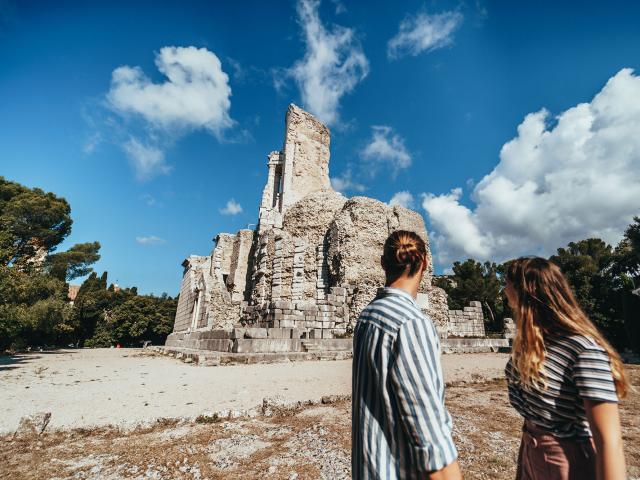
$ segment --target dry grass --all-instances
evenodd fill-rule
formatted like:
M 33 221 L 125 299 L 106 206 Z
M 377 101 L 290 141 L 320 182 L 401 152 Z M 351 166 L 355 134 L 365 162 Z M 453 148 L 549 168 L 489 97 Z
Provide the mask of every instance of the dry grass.
M 350 405 L 348 400 L 340 400 L 329 405 L 303 407 L 275 412 L 274 416 L 232 420 L 204 417 L 192 422 L 167 419 L 158 420 L 153 426 L 124 431 L 112 427 L 46 432 L 41 435 L 31 434 L 0 437 L 0 479 L 58 478 L 93 479 L 126 478 L 189 479 L 288 479 L 349 478 L 350 458 Z M 467 479 L 514 479 L 516 457 L 520 434 L 521 420 L 508 404 L 504 382 L 492 382 L 482 384 L 454 385 L 447 389 L 447 402 L 455 423 L 455 440 L 460 452 L 460 460 Z M 621 404 L 623 430 L 630 477 L 640 477 L 640 392 L 635 391 Z M 633 384 L 640 388 L 640 367 L 629 367 L 629 373 Z

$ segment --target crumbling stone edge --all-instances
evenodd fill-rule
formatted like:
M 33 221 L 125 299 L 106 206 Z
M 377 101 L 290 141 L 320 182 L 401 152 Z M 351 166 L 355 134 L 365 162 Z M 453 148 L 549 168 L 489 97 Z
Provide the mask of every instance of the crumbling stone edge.
M 280 363 L 298 361 L 339 360 L 352 359 L 352 351 L 348 350 L 340 351 L 285 352 L 247 353 L 218 352 L 212 351 L 197 350 L 177 347 L 157 346 L 149 346 L 143 350 L 143 354 L 156 355 L 161 355 L 176 359 L 186 363 L 202 366 L 213 366 L 236 365 L 263 363 Z

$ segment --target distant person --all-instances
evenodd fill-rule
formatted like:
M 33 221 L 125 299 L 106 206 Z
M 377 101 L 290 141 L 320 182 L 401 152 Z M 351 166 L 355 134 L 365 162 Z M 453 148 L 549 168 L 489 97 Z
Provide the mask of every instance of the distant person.
M 506 295 L 516 321 L 516 334 L 514 339 L 512 357 L 506 366 L 510 403 L 525 419 L 517 469 L 517 479 L 526 480 L 619 480 L 626 479 L 626 472 L 617 401 L 625 396 L 628 386 L 620 357 L 580 308 L 567 281 L 557 265 L 543 258 L 521 258 L 510 263 L 506 276 Z
M 362 311 L 354 333 L 352 416 L 352 474 L 354 480 L 371 479 L 460 479 L 461 475 L 457 460 L 457 452 L 451 436 L 452 424 L 444 403 L 444 384 L 440 360 L 440 345 L 436 330 L 431 320 L 424 315 L 416 303 L 418 287 L 427 267 L 426 243 L 416 234 L 408 231 L 395 231 L 385 242 L 381 263 L 386 275 L 386 287 L 380 289 L 375 299 Z

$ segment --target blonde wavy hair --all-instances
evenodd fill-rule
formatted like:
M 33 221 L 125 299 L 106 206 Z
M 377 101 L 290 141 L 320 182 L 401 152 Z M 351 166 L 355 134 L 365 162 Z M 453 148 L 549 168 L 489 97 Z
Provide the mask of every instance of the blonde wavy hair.
M 509 302 L 516 321 L 516 331 L 512 352 L 512 360 L 523 385 L 546 387 L 543 364 L 546 353 L 544 339 L 578 334 L 590 337 L 608 353 L 616 391 L 620 399 L 627 394 L 629 386 L 620 356 L 581 309 L 566 278 L 557 265 L 543 258 L 533 257 L 514 260 L 509 264 L 506 275 Z

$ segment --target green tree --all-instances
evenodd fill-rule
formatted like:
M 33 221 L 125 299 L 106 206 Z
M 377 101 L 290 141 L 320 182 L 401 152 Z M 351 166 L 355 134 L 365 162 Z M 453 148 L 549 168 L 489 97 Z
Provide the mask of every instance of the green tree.
M 26 272 L 6 266 L 0 266 L 0 349 L 4 350 L 10 346 L 43 345 L 54 345 L 67 340 L 73 331 L 73 326 L 71 322 L 71 307 L 67 300 L 67 286 L 64 282 L 50 276 L 35 272 Z
M 131 347 L 138 347 L 145 341 L 150 341 L 155 344 L 162 344 L 172 330 L 177 300 L 167 296 L 156 297 L 152 295 L 135 295 L 132 288 L 118 292 L 112 291 L 112 302 L 109 308 L 103 309 L 97 321 L 93 336 L 86 341 L 85 345 L 91 347 L 107 347 L 116 344 Z
M 624 234 L 623 238 L 615 250 L 615 266 L 614 268 L 616 272 L 628 275 L 633 279 L 636 288 L 640 287 L 640 217 L 634 217 L 633 223 L 629 225 Z
M 89 243 L 83 243 L 72 246 L 68 251 L 48 255 L 46 262 L 46 267 L 49 274 L 63 281 L 69 281 L 73 279 L 87 275 L 94 270 L 89 266 L 100 260 L 100 242 L 91 242 Z
M 80 345 L 84 345 L 84 342 L 94 336 L 96 328 L 105 310 L 111 309 L 116 299 L 116 293 L 112 290 L 107 289 L 107 271 L 99 277 L 93 271 L 89 276 L 82 284 L 74 302 L 74 310 L 73 314 L 76 331 L 76 340 Z
M 471 301 L 480 301 L 483 307 L 484 315 L 488 322 L 486 327 L 490 331 L 501 331 L 501 321 L 503 309 L 501 278 L 496 264 L 491 262 L 481 263 L 469 258 L 464 262 L 454 262 L 453 267 L 453 275 L 444 278 L 440 278 L 435 281 L 435 285 L 444 289 L 448 295 L 449 309 L 462 309 Z
M 72 220 L 70 216 L 70 206 L 65 199 L 37 188 L 31 189 L 17 183 L 6 180 L 0 176 L 0 262 L 4 265 L 15 265 L 21 268 L 27 268 L 31 262 L 45 255 L 54 249 L 68 236 L 71 231 Z
M 613 267 L 614 255 L 612 247 L 596 237 L 571 243 L 565 248 L 559 248 L 556 255 L 551 256 L 550 260 L 558 265 L 563 271 L 572 287 L 578 301 L 585 312 L 591 319 L 616 346 L 620 348 L 627 344 L 624 331 L 624 317 L 622 309 L 622 296 L 623 286 Z
M 634 217 L 633 221 L 626 230 L 622 240 L 614 251 L 613 272 L 619 276 L 622 287 L 622 310 L 630 347 L 640 352 L 640 217 Z
M 172 330 L 177 302 L 169 297 L 158 297 L 146 295 L 142 296 L 132 296 L 111 311 L 108 319 L 114 326 L 115 337 L 120 344 L 131 346 L 139 346 L 143 341 L 148 340 L 155 344 L 164 343 L 167 336 Z

